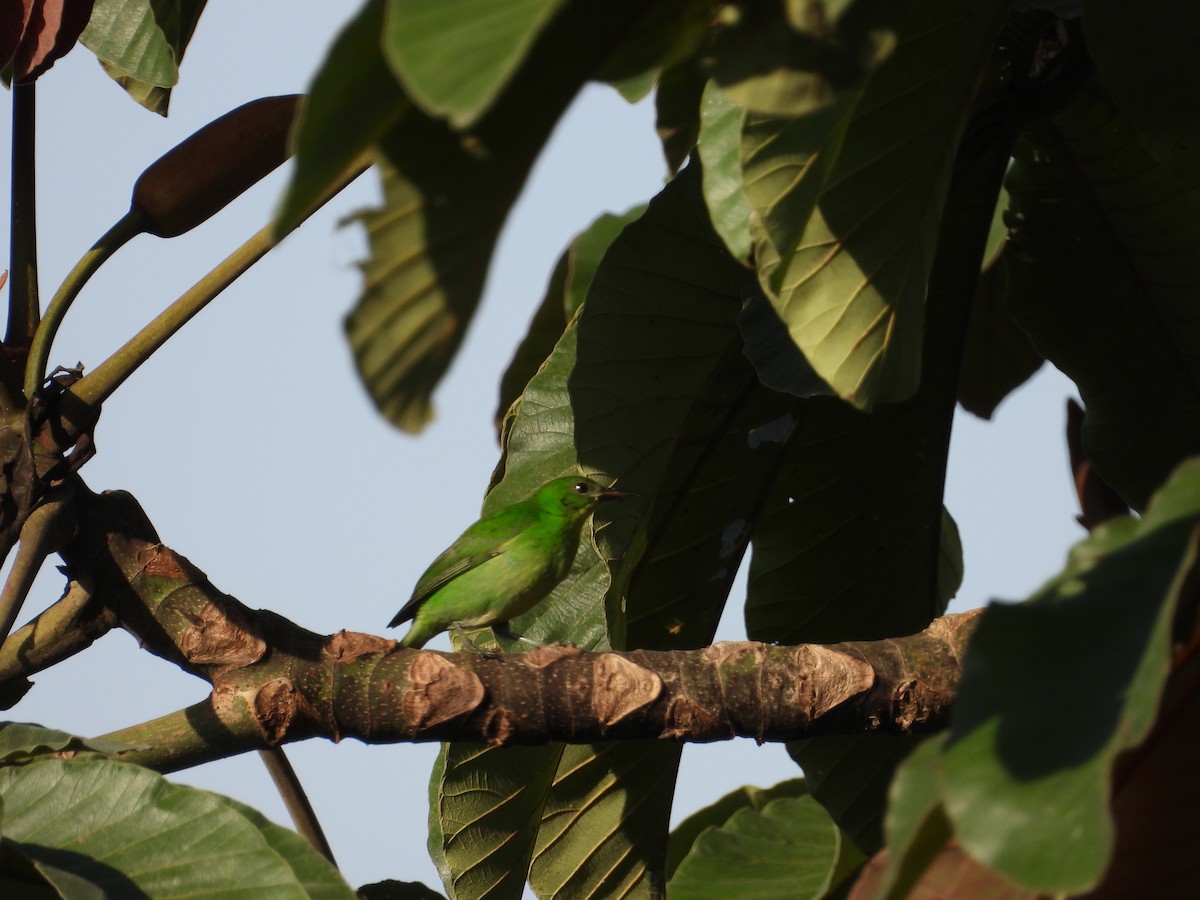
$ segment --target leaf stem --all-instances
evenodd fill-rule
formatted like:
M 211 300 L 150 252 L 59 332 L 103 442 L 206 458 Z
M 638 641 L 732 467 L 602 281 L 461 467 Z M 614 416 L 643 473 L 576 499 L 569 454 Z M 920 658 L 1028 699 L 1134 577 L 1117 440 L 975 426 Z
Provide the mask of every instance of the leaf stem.
M 185 324 L 275 245 L 270 226 L 266 226 L 257 232 L 144 327 L 111 356 L 73 385 L 69 392 L 86 405 L 97 407 L 115 391 L 128 377 Z
M 145 217 L 139 210 L 131 209 L 98 240 L 77 263 L 58 288 L 34 334 L 25 371 L 24 394 L 30 398 L 45 380 L 51 346 L 63 319 L 79 292 L 100 266 L 128 241 L 145 230 Z
M 11 221 L 10 242 L 10 296 L 5 344 L 11 347 L 27 347 L 38 324 L 40 313 L 37 280 L 36 192 L 35 175 L 35 128 L 36 96 L 34 83 L 13 84 Z
M 85 426 L 86 414 L 94 416 L 97 409 L 129 376 L 199 311 L 313 213 L 360 175 L 367 166 L 367 160 L 361 157 L 354 162 L 307 213 L 296 222 L 292 229 L 276 235 L 272 223 L 257 232 L 168 307 L 111 356 L 73 385 L 66 393 L 76 402 L 62 407 L 65 424 L 72 430 Z

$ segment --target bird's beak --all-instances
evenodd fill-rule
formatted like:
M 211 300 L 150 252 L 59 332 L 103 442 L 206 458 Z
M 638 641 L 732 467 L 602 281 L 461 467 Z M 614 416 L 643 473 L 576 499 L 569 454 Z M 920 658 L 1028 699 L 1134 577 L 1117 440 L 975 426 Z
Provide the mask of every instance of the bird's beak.
M 603 501 L 638 496 L 631 492 L 609 488 L 603 490 L 598 496 L 599 500 Z

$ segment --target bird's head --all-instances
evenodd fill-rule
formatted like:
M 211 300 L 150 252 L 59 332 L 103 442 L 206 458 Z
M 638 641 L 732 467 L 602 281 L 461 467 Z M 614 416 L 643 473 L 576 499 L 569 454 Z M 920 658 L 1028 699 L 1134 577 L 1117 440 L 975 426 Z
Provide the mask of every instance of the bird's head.
M 632 496 L 630 492 L 607 488 L 590 479 L 577 476 L 571 476 L 551 481 L 539 493 L 569 509 L 582 511 L 591 509 L 600 502 Z

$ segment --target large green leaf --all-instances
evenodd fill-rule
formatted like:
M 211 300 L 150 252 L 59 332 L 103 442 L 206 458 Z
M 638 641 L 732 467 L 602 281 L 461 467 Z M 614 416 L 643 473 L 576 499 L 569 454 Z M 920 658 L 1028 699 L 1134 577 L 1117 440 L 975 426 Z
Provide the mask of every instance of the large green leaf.
M 773 800 L 760 810 L 745 808 L 736 812 L 721 826 L 701 834 L 671 879 L 669 890 L 672 900 L 743 898 L 822 898 L 865 859 L 842 834 L 819 803 L 808 796 Z
M 882 5 L 865 0 L 821 0 L 811 3 L 747 4 L 723 18 L 724 27 L 717 32 L 712 53 L 712 76 L 734 103 L 753 112 L 776 116 L 800 116 L 827 105 L 839 92 L 862 85 L 870 71 L 885 60 L 895 46 L 895 30 L 910 4 L 904 1 Z
M 438 3 L 414 3 L 407 0 L 388 0 L 384 41 L 385 56 L 411 98 L 429 114 L 446 119 L 456 128 L 468 127 L 484 113 L 514 73 L 541 30 L 564 4 L 564 0 L 520 0 L 499 4 L 486 0 L 444 0 Z
M 844 398 L 866 410 L 881 401 L 899 401 L 911 396 L 919 384 L 925 307 L 944 204 L 959 141 L 1008 7 L 993 0 L 935 0 L 914 4 L 901 27 L 895 49 L 872 73 L 866 85 L 798 119 L 748 118 L 743 144 L 746 195 L 762 219 L 754 220 L 755 252 L 763 286 L 816 371 Z
M 384 61 L 380 45 L 385 0 L 369 0 L 337 36 L 313 80 L 303 104 L 294 136 L 296 166 L 274 221 L 275 233 L 281 237 L 297 226 L 338 179 L 392 127 L 411 105 Z
M 1096 885 L 1108 865 L 1115 834 L 1109 808 L 1117 756 L 1142 742 L 1156 719 L 1164 685 L 1172 664 L 1172 631 L 1183 603 L 1188 605 L 1186 621 L 1195 621 L 1196 524 L 1200 521 L 1200 459 L 1183 464 L 1154 499 L 1143 519 L 1119 519 L 1102 527 L 1073 551 L 1067 569 L 1024 605 L 992 605 L 982 617 L 969 648 L 949 739 L 942 761 L 944 803 L 959 841 L 972 856 L 1018 883 L 1049 892 L 1079 893 Z
M 583 302 L 595 271 L 605 250 L 626 225 L 640 216 L 645 208 L 642 204 L 619 215 L 603 214 L 584 231 L 576 236 L 560 257 L 550 277 L 546 292 L 523 339 L 501 380 L 500 397 L 495 419 L 499 423 L 553 349 L 568 323 Z
M 960 374 L 958 398 L 963 408 L 984 419 L 989 419 L 1001 401 L 1033 375 L 1045 361 L 1025 331 L 1016 323 L 1008 308 L 1008 269 L 1004 261 L 1005 245 L 1001 245 L 1001 249 L 991 263 L 982 272 L 972 311 Z
M 604 599 L 610 594 L 614 640 L 622 640 L 621 598 L 628 594 L 629 642 L 669 646 L 710 640 L 734 571 L 745 541 L 745 522 L 770 483 L 773 440 L 764 434 L 748 448 L 747 432 L 759 424 L 761 410 L 740 396 L 754 383 L 753 372 L 741 355 L 737 317 L 748 272 L 727 254 L 712 229 L 701 199 L 698 170 L 686 170 L 613 242 L 592 279 L 586 303 L 528 386 L 506 422 L 502 477 L 484 507 L 509 503 L 559 473 L 581 470 L 611 478 L 639 495 L 604 513 L 592 541 L 584 541 L 571 575 L 545 602 L 513 624 L 519 632 L 543 640 L 568 640 L 591 649 L 609 646 Z M 588 895 L 615 878 L 639 896 L 655 896 L 665 855 L 666 827 L 679 750 L 673 745 L 620 744 L 566 749 L 546 804 L 531 877 L 537 891 Z M 513 819 L 472 837 L 481 844 L 526 840 L 530 824 L 512 807 Z M 503 772 L 501 783 L 536 782 L 537 771 L 520 772 L 525 761 L 493 749 L 487 763 Z M 668 571 L 679 548 L 704 547 L 691 558 L 698 570 L 680 583 L 642 571 Z M 719 499 L 728 516 L 692 521 L 689 500 L 694 490 Z M 756 490 L 719 492 L 715 473 L 732 458 L 735 477 L 759 480 Z M 456 778 L 439 788 L 446 795 L 463 788 Z M 681 600 L 691 592 L 690 615 L 680 617 Z M 646 570 L 629 571 L 645 553 Z M 617 569 L 617 589 L 609 591 L 612 569 Z M 734 444 L 742 448 L 741 457 L 731 457 Z M 466 789 L 488 790 L 477 781 Z
M 692 814 L 678 824 L 671 832 L 667 868 L 668 879 L 691 850 L 700 835 L 709 829 L 723 826 L 735 812 L 747 808 L 759 811 L 771 801 L 785 797 L 796 798 L 806 796 L 808 792 L 805 780 L 801 778 L 787 780 L 767 789 L 747 785 L 725 795 L 713 803 Z
M 1143 508 L 1151 493 L 1183 458 L 1200 452 L 1200 316 L 1194 297 L 1200 286 L 1200 192 L 1184 184 L 1145 150 L 1141 137 L 1094 83 L 1053 120 L 1040 122 L 1018 145 L 1009 179 L 1011 242 L 1006 254 L 1010 280 L 1009 308 L 1043 353 L 1078 384 L 1087 412 L 1083 429 L 1084 445 L 1099 472 L 1134 508 Z
M 245 807 L 217 795 L 171 783 L 150 770 L 113 760 L 80 758 L 72 760 L 56 759 L 0 768 L 0 794 L 4 801 L 3 835 L 10 847 L 32 862 L 46 879 L 72 896 L 139 897 L 171 898 L 240 893 L 267 898 L 354 897 L 334 868 L 302 840 Z
M 1200 188 L 1200 121 L 1193 112 L 1191 100 L 1200 93 L 1200 72 L 1195 64 L 1195 35 L 1200 32 L 1200 6 L 1168 0 L 1144 0 L 1138 4 L 1136 14 L 1131 17 L 1128 5 L 1118 0 L 1088 0 L 1082 21 L 1089 55 L 1094 60 L 1101 84 L 1137 130 L 1141 142 L 1162 166 L 1190 188 Z
M 940 784 L 940 757 L 944 744 L 944 734 L 921 743 L 897 769 L 891 786 L 885 824 L 888 850 L 888 860 L 878 900 L 900 900 L 909 896 L 911 890 L 951 836 L 951 830 L 941 803 Z
M 917 632 L 944 609 L 961 576 L 961 551 L 955 527 L 942 508 L 942 493 L 961 353 L 981 258 L 1010 145 L 1002 134 L 990 147 L 957 160 L 930 280 L 919 392 L 909 400 L 862 412 L 837 399 L 817 396 L 804 400 L 796 435 L 764 515 L 755 528 L 746 613 L 747 629 L 751 638 L 788 643 L 878 639 Z M 874 735 L 795 742 L 788 748 L 810 777 L 812 792 L 865 850 L 879 845 L 885 787 L 908 742 Z
M 150 110 L 166 115 L 171 90 L 178 81 L 180 63 L 207 0 L 201 0 L 96 0 L 87 26 L 79 40 L 96 54 L 109 74 L 138 102 Z
M 710 82 L 701 97 L 698 153 L 702 161 L 705 198 L 716 230 L 734 256 L 744 261 L 749 259 L 751 248 L 749 222 L 752 210 L 742 188 L 742 170 L 740 147 L 744 110 L 727 99 L 716 85 Z
M 789 754 L 802 767 L 811 793 L 822 805 L 847 836 L 864 852 L 873 853 L 883 845 L 883 817 L 889 788 L 897 768 L 918 743 L 915 738 L 883 734 L 858 734 L 854 735 L 831 735 L 791 742 L 787 746 Z
M 430 783 L 430 851 L 451 900 L 483 897 L 494 898 L 521 898 L 546 796 L 565 746 L 559 745 L 499 749 L 475 744 L 443 744 Z
M 540 897 L 661 897 L 668 825 L 681 745 L 652 741 L 564 746 L 552 789 L 546 798 L 530 875 L 530 885 Z
M 655 97 L 656 111 L 656 130 L 661 140 L 669 173 L 674 173 L 684 164 L 695 145 L 699 135 L 701 99 L 707 82 L 707 75 L 699 61 L 694 57 L 690 57 L 664 70 L 659 80 Z
M 452 360 L 477 305 L 498 233 L 537 155 L 567 105 L 639 14 L 639 4 L 625 0 L 617 4 L 574 4 L 548 24 L 493 104 L 469 131 L 461 132 L 411 106 L 379 141 L 386 205 L 359 217 L 367 229 L 372 254 L 363 266 L 365 282 L 362 296 L 347 320 L 347 330 L 362 380 L 381 411 L 401 429 L 417 431 L 432 417 L 431 393 Z

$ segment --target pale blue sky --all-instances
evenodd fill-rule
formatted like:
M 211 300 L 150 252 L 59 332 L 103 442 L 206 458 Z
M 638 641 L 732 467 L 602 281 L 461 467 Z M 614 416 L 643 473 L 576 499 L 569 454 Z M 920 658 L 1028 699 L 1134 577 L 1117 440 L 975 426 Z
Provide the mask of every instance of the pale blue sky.
M 338 220 L 377 197 L 374 174 L 365 176 L 214 302 L 107 403 L 97 431 L 98 453 L 83 472 L 92 490 L 126 488 L 140 500 L 165 542 L 191 559 L 223 590 L 323 633 L 342 628 L 380 633 L 428 562 L 476 516 L 497 452 L 491 420 L 499 378 L 565 243 L 597 215 L 649 199 L 664 178 L 650 103 L 631 108 L 610 89 L 588 87 L 554 136 L 502 237 L 480 314 L 437 400 L 438 420 L 419 438 L 399 434 L 375 415 L 355 377 L 340 325 L 359 288 L 354 262 L 365 251 L 358 227 L 337 228 Z M 162 152 L 227 109 L 258 96 L 303 91 L 351 5 L 311 4 L 299 16 L 293 3 L 263 0 L 250 4 L 210 4 L 197 29 L 166 121 L 135 106 L 103 73 L 85 48 L 77 48 L 38 83 L 41 285 L 46 298 L 81 253 L 125 211 L 136 175 Z M 1062 435 L 1067 380 L 1048 368 L 986 423 L 961 414 L 956 425 L 946 501 L 964 536 L 967 576 L 955 609 L 1026 595 L 1060 567 L 1069 544 L 1078 538 Z M 425 851 L 426 783 L 434 745 L 374 747 L 316 741 L 288 747 L 348 878 L 353 885 L 389 877 L 441 885 Z M 285 179 L 279 172 L 204 226 L 176 240 L 141 237 L 102 269 L 73 308 L 55 344 L 50 366 L 81 361 L 91 368 L 269 218 Z M 202 699 L 206 685 L 137 650 L 132 638 L 114 633 L 74 660 L 36 677 L 36 688 L 8 716 L 93 735 L 135 723 Z M 674 822 L 745 782 L 765 786 L 797 773 L 782 748 L 743 740 L 686 749 Z M 236 796 L 279 821 L 287 820 L 256 755 L 180 773 L 179 780 Z M 22 621 L 57 598 L 63 579 L 53 570 L 39 580 Z M 742 639 L 739 580 L 718 638 Z M 0 116 L 0 144 L 6 156 L 11 145 L 7 114 Z M 0 246 L 7 247 L 8 222 L 0 223 Z M 8 178 L 0 192 L 7 209 Z

